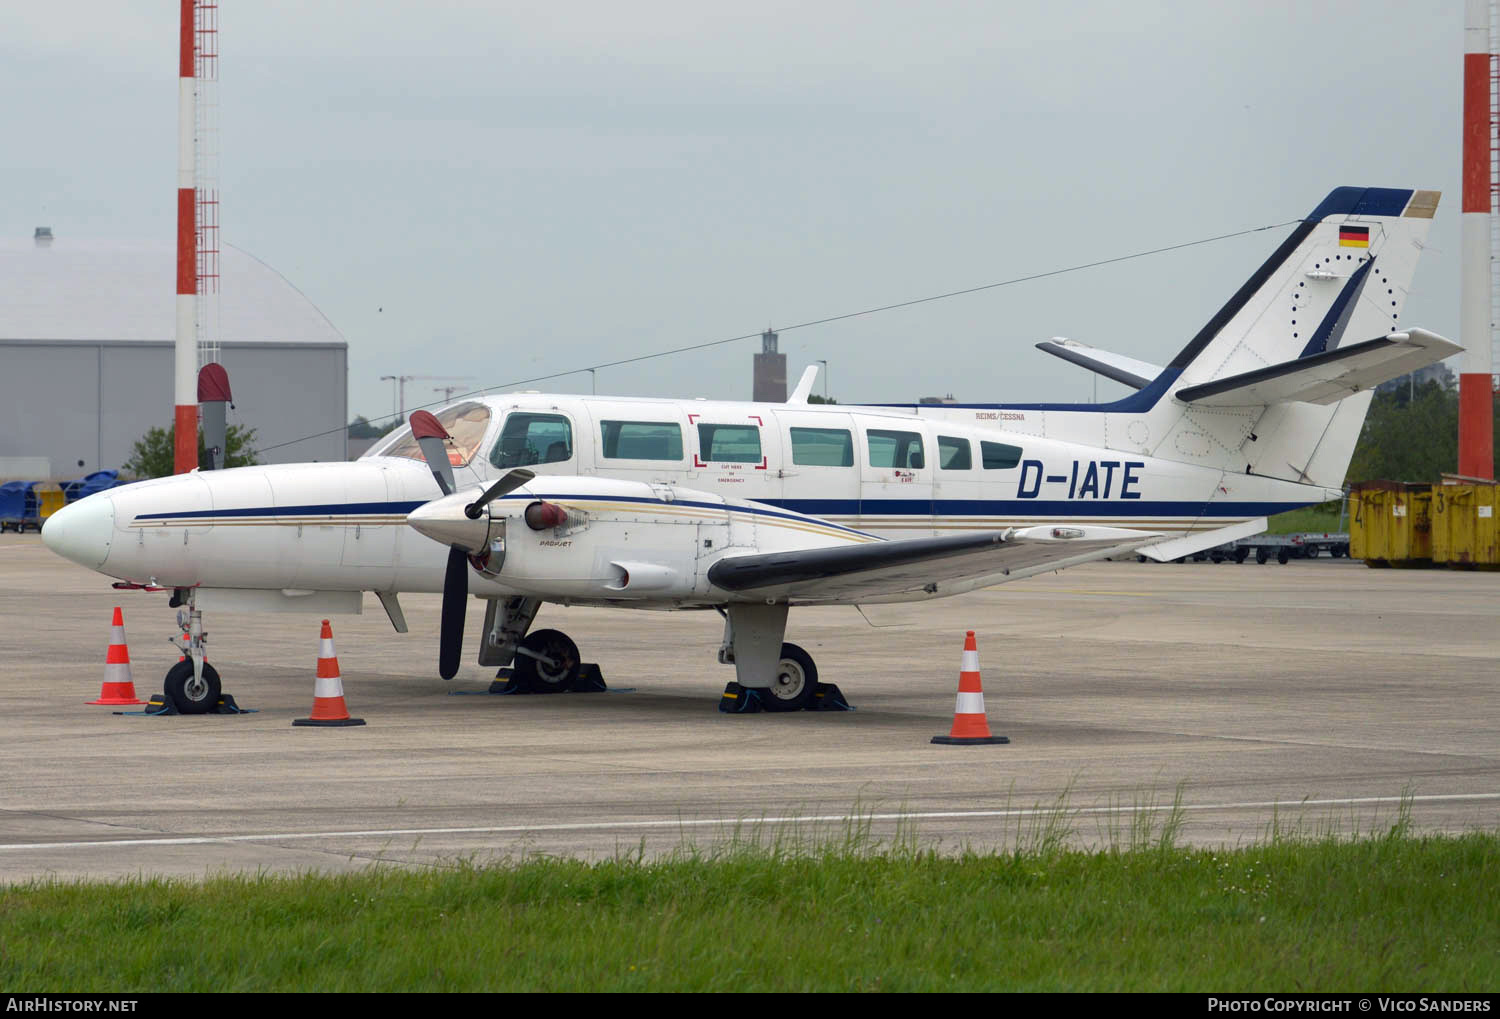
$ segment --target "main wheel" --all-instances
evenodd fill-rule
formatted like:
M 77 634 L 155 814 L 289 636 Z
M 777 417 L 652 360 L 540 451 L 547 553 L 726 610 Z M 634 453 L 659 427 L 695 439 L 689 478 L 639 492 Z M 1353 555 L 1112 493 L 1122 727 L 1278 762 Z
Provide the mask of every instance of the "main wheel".
M 171 699 L 179 712 L 183 714 L 197 714 L 208 713 L 218 704 L 221 694 L 221 679 L 212 665 L 204 662 L 201 680 L 195 679 L 192 658 L 185 658 L 170 669 L 165 678 L 164 694 Z
M 770 687 L 765 689 L 764 706 L 771 711 L 795 711 L 808 707 L 813 700 L 818 682 L 818 673 L 814 662 L 810 655 L 798 645 L 784 642 L 776 669 L 776 674 Z
M 578 647 L 567 635 L 558 630 L 544 629 L 531 632 L 521 642 L 513 663 L 514 677 L 534 693 L 550 693 L 570 690 L 579 674 L 581 666 Z M 529 650 L 549 660 L 544 662 L 523 652 Z

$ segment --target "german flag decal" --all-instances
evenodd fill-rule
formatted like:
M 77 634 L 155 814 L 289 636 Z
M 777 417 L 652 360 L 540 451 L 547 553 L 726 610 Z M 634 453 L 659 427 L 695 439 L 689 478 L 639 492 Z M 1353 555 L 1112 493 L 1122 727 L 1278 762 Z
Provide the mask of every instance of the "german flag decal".
M 1367 248 L 1369 244 L 1369 226 L 1354 226 L 1346 225 L 1340 227 L 1339 236 L 1339 244 L 1343 247 L 1352 247 Z

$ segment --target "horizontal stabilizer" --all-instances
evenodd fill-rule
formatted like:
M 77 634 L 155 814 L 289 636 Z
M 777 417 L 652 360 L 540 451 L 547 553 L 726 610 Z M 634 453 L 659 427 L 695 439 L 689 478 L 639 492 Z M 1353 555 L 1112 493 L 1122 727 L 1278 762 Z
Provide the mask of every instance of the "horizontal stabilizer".
M 1412 329 L 1179 390 L 1175 398 L 1187 403 L 1215 407 L 1250 407 L 1292 402 L 1328 405 L 1461 352 L 1463 348 L 1442 337 L 1421 329 Z
M 792 598 L 854 600 L 921 591 L 934 594 L 951 584 L 992 576 L 994 584 L 1015 572 L 1068 565 L 1134 549 L 1163 538 L 1156 533 L 1097 526 L 1042 526 L 964 535 L 883 541 L 724 558 L 709 568 L 708 579 L 723 590 Z
M 1140 550 L 1143 555 L 1159 562 L 1165 562 L 1211 549 L 1217 546 L 1262 533 L 1268 528 L 1267 518 L 1262 517 L 1210 531 L 1197 532 L 1144 547 Z
M 1104 377 L 1138 390 L 1144 388 L 1163 371 L 1161 367 L 1121 355 L 1115 354 L 1063 337 L 1056 337 L 1035 345 L 1038 349 L 1088 369 Z

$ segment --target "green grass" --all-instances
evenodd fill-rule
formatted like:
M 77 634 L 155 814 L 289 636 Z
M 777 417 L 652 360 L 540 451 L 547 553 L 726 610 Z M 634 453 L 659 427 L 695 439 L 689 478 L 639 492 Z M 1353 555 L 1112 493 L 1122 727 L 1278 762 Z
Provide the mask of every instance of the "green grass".
M 1335 532 L 1348 530 L 1348 518 L 1344 518 L 1342 527 L 1340 527 L 1340 500 L 1335 500 L 1330 502 L 1281 513 L 1269 518 L 1268 534 L 1284 534 L 1306 532 Z
M 876 846 L 863 832 L 830 841 L 742 839 L 714 852 L 688 848 L 662 861 L 627 855 L 599 863 L 536 858 L 487 867 L 459 865 L 412 872 L 391 867 L 338 876 L 222 877 L 204 881 L 135 880 L 115 884 L 46 882 L 0 890 L 0 986 L 12 991 L 457 990 L 1107 990 L 1492 991 L 1500 982 L 1500 844 L 1494 834 L 1416 838 L 1400 822 L 1386 834 L 1356 839 L 1298 838 L 1274 831 L 1266 845 L 1230 850 L 1181 849 L 1173 844 L 1182 814 L 1138 815 L 1110 838 L 1125 847 L 1090 853 L 1066 849 L 1069 815 L 1061 811 L 1034 823 L 1013 852 L 947 855 L 919 848 L 910 837 Z

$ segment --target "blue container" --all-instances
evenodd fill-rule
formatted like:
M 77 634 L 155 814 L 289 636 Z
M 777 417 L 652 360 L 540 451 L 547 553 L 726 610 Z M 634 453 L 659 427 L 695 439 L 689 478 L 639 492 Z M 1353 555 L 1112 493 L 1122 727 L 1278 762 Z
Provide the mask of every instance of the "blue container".
M 42 482 L 30 481 L 16 481 L 0 484 L 0 530 L 12 528 L 20 532 L 27 526 L 40 529 L 39 498 L 34 488 Z
M 120 484 L 117 470 L 103 470 L 89 474 L 83 478 L 60 482 L 66 503 L 71 503 L 94 493 L 116 487 Z

